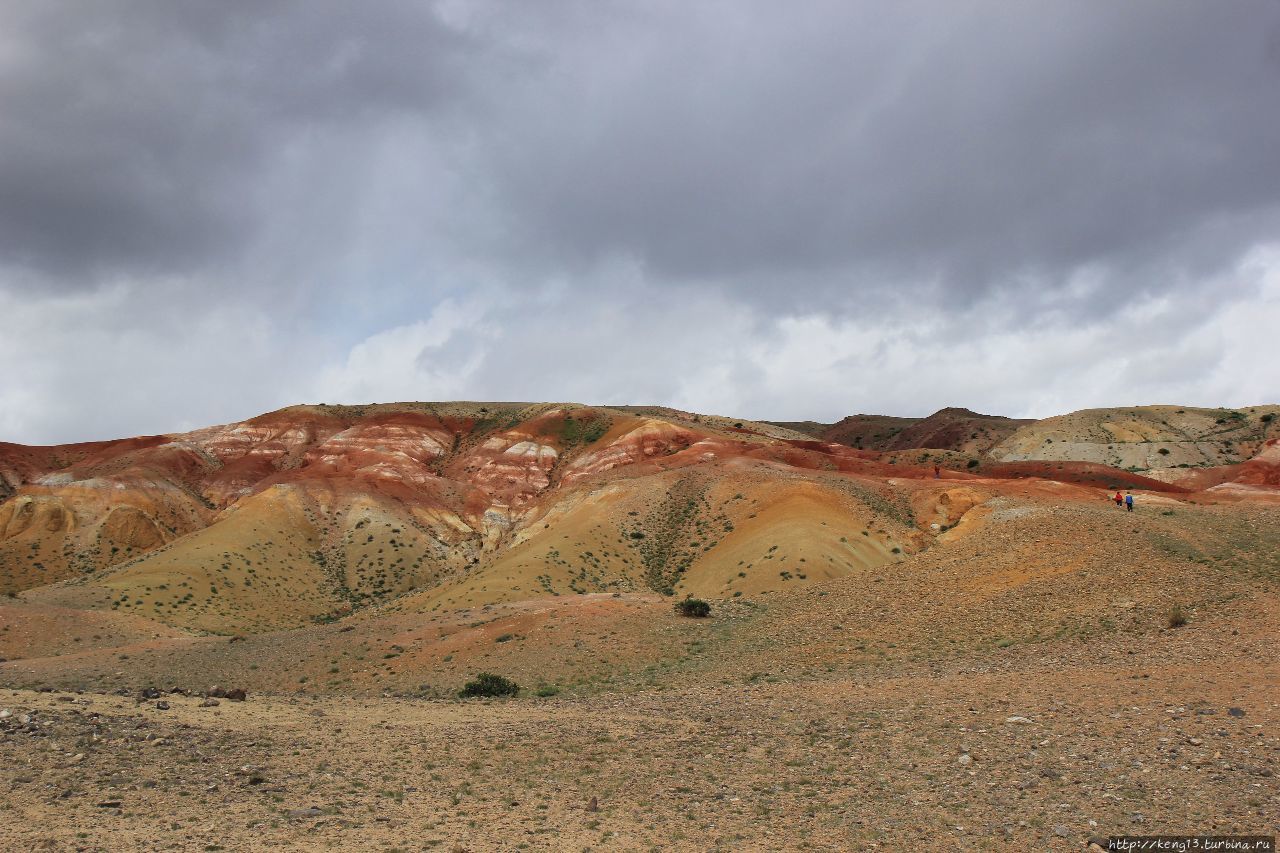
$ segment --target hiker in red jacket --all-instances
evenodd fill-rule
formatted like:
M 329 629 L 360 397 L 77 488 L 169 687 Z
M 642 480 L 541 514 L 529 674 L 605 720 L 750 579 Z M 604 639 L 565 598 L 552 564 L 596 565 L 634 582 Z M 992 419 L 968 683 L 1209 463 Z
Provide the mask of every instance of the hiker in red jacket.
M 1120 491 L 1117 491 L 1113 499 L 1117 507 L 1120 508 L 1123 503 L 1123 497 Z

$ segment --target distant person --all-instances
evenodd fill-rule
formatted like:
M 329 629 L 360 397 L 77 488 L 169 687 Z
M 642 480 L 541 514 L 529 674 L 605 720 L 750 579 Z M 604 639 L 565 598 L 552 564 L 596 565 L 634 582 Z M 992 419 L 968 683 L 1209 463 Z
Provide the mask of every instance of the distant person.
M 940 465 L 935 463 L 934 468 L 934 475 L 935 479 L 940 479 Z
M 1120 491 L 1117 491 L 1113 499 L 1115 504 L 1119 509 L 1123 503 L 1123 497 Z
M 1134 499 L 1132 493 L 1128 493 L 1125 497 L 1125 504 L 1127 511 L 1132 512 L 1134 507 Z

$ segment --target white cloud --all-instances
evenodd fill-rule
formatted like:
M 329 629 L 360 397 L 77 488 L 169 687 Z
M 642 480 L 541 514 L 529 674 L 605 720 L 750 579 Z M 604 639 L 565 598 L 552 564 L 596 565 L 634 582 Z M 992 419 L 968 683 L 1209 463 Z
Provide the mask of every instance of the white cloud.
M 323 401 L 357 403 L 467 398 L 474 376 L 484 362 L 486 333 L 482 321 L 484 310 L 479 304 L 462 305 L 446 299 L 436 307 L 428 319 L 380 331 L 354 346 L 341 364 L 324 368 L 315 381 L 313 396 Z M 466 340 L 460 348 L 448 346 Z

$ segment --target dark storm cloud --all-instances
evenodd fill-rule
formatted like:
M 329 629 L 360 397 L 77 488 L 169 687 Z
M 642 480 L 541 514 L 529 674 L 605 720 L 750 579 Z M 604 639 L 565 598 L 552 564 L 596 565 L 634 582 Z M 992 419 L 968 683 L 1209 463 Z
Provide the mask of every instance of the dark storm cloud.
M 773 4 L 742 15 L 742 4 L 681 4 L 603 24 L 593 16 L 556 44 L 555 73 L 529 83 L 518 132 L 498 159 L 517 221 L 536 226 L 534 241 L 551 241 L 572 255 L 612 249 L 637 253 L 658 277 L 761 277 L 784 280 L 797 271 L 817 271 L 837 286 L 873 279 L 938 279 L 969 290 L 1025 272 L 1051 278 L 1086 262 L 1140 267 L 1225 217 L 1239 217 L 1237 232 L 1209 250 L 1214 264 L 1276 227 L 1280 172 L 1280 66 L 1275 57 L 1280 5 L 1272 3 L 1088 3 Z M 556 121 L 536 121 L 552 110 Z
M 428 112 L 459 93 L 460 66 L 474 48 L 464 35 L 444 25 L 429 6 L 407 2 L 378 3 L 375 14 L 363 14 L 353 4 L 307 0 L 209 3 L 154 0 L 53 4 L 38 1 L 6 3 L 0 19 L 0 262 L 51 272 L 50 284 L 90 284 L 92 276 L 117 273 L 199 273 L 237 259 L 280 201 L 262 193 L 282 159 L 317 136 L 343 132 L 346 127 L 374 127 L 388 115 Z
M 1140 267 L 1225 217 L 1242 218 L 1234 235 L 1203 249 L 1212 265 L 1275 225 L 1280 173 L 1280 6 L 1272 2 L 996 3 L 901 4 L 577 3 L 498 6 L 393 2 L 362 6 L 333 2 L 137 2 L 8 5 L 0 91 L 0 259 L 76 277 L 95 271 L 198 271 L 242 258 L 270 218 L 308 228 L 271 190 L 297 203 L 297 192 L 272 181 L 295 148 L 307 149 L 333 181 L 381 155 L 382 123 L 393 117 L 436 118 L 447 103 L 455 121 L 418 123 L 400 154 L 444 157 L 444 167 L 487 196 L 467 249 L 499 263 L 574 266 L 614 253 L 633 255 L 658 281 L 735 280 L 743 293 L 819 275 L 830 291 L 875 290 L 874 282 L 930 282 L 969 291 L 1027 274 L 1053 279 L 1086 262 Z M 407 217 L 420 215 L 433 188 L 412 183 L 379 189 Z M 353 187 L 352 209 L 370 188 Z M 355 138 L 326 152 L 327 139 Z

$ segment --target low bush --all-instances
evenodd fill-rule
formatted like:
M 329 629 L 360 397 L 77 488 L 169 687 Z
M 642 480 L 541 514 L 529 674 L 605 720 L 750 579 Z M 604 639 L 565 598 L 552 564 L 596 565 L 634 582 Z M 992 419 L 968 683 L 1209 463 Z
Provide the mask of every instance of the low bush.
M 678 602 L 674 606 L 676 613 L 682 616 L 694 618 L 703 618 L 709 616 L 711 608 L 709 604 L 705 601 L 700 599 L 687 598 Z
M 1170 611 L 1168 618 L 1168 627 L 1172 629 L 1183 627 L 1188 624 L 1189 618 L 1180 604 L 1175 604 Z
M 465 698 L 482 697 L 495 697 L 514 696 L 518 694 L 520 688 L 516 683 L 502 676 L 490 673 L 480 673 L 475 679 L 465 684 L 458 696 Z

